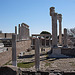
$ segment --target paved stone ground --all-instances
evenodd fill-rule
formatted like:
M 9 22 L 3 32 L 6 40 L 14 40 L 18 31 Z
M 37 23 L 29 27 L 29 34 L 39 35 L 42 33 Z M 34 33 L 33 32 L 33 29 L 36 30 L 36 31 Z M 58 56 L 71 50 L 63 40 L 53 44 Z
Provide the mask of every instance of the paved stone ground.
M 46 48 L 44 49 L 46 50 L 41 52 L 40 50 L 40 70 L 43 71 L 54 71 L 52 70 L 56 71 L 60 71 L 58 72 L 63 71 L 75 71 L 75 58 L 59 58 L 61 59 L 55 58 L 51 58 L 47 59 L 48 54 L 46 53 L 51 50 L 49 49 L 51 48 Z M 32 50 L 28 52 L 26 51 L 25 50 L 24 55 L 17 59 L 18 64 L 20 62 L 35 62 L 35 50 Z M 35 71 L 35 66 L 34 66 L 30 68 L 20 68 L 25 71 L 26 70 L 30 70 Z

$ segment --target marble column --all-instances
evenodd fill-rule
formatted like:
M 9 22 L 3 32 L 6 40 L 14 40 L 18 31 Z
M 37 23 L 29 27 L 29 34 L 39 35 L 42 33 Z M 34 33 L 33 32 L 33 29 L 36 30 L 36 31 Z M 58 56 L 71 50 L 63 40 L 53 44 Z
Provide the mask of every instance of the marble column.
M 15 33 L 17 36 L 17 26 L 15 26 Z
M 52 7 L 50 9 L 50 15 L 52 18 L 52 47 L 57 47 L 57 13 L 55 13 L 55 9 L 56 8 Z
M 37 72 L 39 70 L 40 62 L 40 54 L 39 49 L 40 51 L 39 44 L 39 39 L 37 38 L 35 38 L 35 68 Z
M 58 14 L 59 26 L 59 45 L 62 45 L 62 15 L 60 14 Z
M 68 29 L 64 28 L 64 47 L 67 47 L 67 30 Z
M 12 34 L 12 64 L 13 66 L 17 66 L 17 62 L 16 49 L 16 34 Z
M 55 9 L 56 8 L 52 7 L 50 9 L 50 15 L 52 18 L 52 47 L 57 47 L 57 13 L 55 13 Z

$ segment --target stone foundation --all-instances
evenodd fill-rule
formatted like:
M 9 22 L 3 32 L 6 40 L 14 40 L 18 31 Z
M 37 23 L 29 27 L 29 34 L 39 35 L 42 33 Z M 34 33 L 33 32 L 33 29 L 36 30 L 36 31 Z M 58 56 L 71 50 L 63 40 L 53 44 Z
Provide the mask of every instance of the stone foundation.
M 59 47 L 57 47 L 52 49 L 52 53 L 49 57 L 59 58 L 64 57 L 69 57 L 63 54 L 61 54 L 61 48 Z
M 61 54 L 67 55 L 70 56 L 75 56 L 75 48 L 62 48 L 61 50 Z
M 36 71 L 38 72 L 32 71 L 23 71 L 19 68 L 12 66 L 7 65 L 9 66 L 0 67 L 0 75 L 75 75 L 75 71 L 54 71 L 56 70 L 48 71 Z

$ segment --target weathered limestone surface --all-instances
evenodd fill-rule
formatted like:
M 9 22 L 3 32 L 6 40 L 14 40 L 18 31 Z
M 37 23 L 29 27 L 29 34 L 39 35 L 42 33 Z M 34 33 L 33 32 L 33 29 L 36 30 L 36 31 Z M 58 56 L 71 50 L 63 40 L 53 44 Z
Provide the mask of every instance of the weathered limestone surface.
M 61 16 L 63 15 L 59 14 L 57 15 L 57 13 L 56 14 L 54 9 L 56 9 L 53 7 L 50 8 L 50 15 L 52 17 L 52 54 L 50 55 L 50 57 L 68 57 L 66 55 L 61 54 L 61 47 L 57 47 L 57 19 L 59 20 L 59 37 L 60 39 L 59 39 L 60 44 L 62 44 L 62 31 L 61 30 L 63 30 L 61 28 L 62 17 Z M 65 37 L 66 37 L 66 33 L 65 33 Z M 66 41 L 65 44 L 66 44 Z M 66 32 L 66 31 L 65 31 Z
M 23 40 L 27 39 L 25 40 L 29 39 L 29 26 L 23 23 L 22 23 L 20 28 L 20 32 L 21 36 L 20 34 L 21 40 Z
M 17 61 L 16 48 L 16 34 L 13 34 L 12 37 L 12 64 L 13 66 L 17 66 Z
M 61 48 L 59 47 L 55 48 L 53 48 L 52 53 L 49 57 L 59 58 L 64 57 L 70 57 L 63 54 L 61 54 Z
M 31 40 L 21 40 L 23 41 L 16 42 L 16 45 L 17 57 L 19 53 L 28 49 L 29 47 L 30 49 L 31 44 Z M 10 47 L 7 49 L 9 50 L 1 53 L 0 54 L 0 66 L 4 65 L 6 63 L 12 59 L 12 48 Z
M 68 29 L 64 28 L 64 47 L 67 47 L 67 38 L 68 40 L 67 35 L 67 30 Z
M 57 13 L 55 13 L 55 9 L 56 8 L 52 7 L 50 9 L 50 15 L 52 18 L 52 46 L 55 47 L 57 46 Z
M 62 15 L 60 14 L 58 14 L 59 26 L 59 45 L 62 45 Z
M 40 54 L 39 51 L 40 53 L 39 49 L 40 51 L 39 46 L 39 39 L 37 37 L 35 40 L 35 68 L 37 72 L 39 70 L 40 60 Z

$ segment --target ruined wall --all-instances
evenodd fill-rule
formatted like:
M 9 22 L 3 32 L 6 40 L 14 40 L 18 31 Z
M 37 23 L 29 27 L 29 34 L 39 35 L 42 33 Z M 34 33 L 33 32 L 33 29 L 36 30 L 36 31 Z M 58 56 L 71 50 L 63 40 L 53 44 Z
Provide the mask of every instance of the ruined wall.
M 10 60 L 12 55 L 12 51 L 10 47 L 8 50 L 9 51 L 7 51 L 0 53 L 0 66 L 1 66 Z
M 20 39 L 29 39 L 29 26 L 27 24 L 23 23 L 22 22 L 20 29 L 20 36 L 21 34 Z
M 75 48 L 71 49 L 72 48 L 62 48 L 61 53 L 67 55 L 71 56 L 75 56 Z
M 21 51 L 24 51 L 29 48 L 30 48 L 31 44 L 31 40 L 27 40 L 23 41 L 23 40 L 19 42 L 17 42 L 17 48 L 16 46 L 17 52 L 18 55 Z
M 0 33 L 0 38 L 4 38 L 2 39 L 7 38 L 12 38 L 12 34 L 14 33 Z
M 5 38 L 5 33 L 0 33 L 0 38 Z
M 14 33 L 6 33 L 6 38 L 12 38 L 12 34 Z
M 8 51 L 7 51 L 0 53 L 0 66 L 1 66 L 6 63 L 12 59 L 12 48 L 8 48 Z M 22 51 L 24 51 L 29 48 L 30 48 L 31 44 L 31 40 L 26 40 L 24 41 L 20 41 L 15 44 L 17 44 L 16 47 L 17 51 L 17 55 Z

